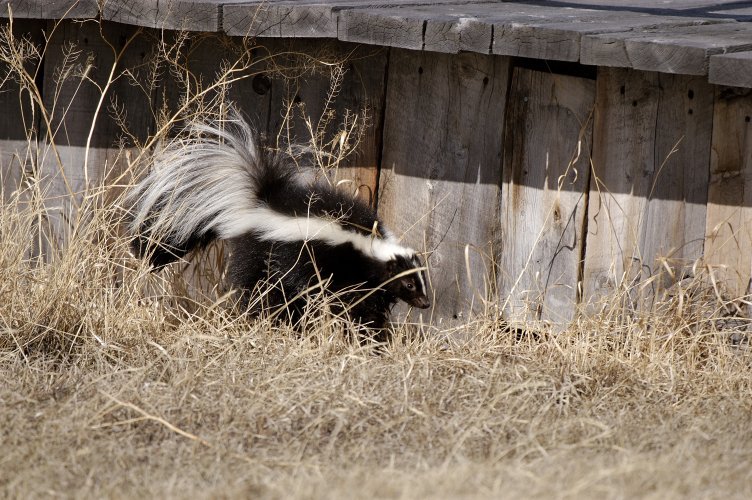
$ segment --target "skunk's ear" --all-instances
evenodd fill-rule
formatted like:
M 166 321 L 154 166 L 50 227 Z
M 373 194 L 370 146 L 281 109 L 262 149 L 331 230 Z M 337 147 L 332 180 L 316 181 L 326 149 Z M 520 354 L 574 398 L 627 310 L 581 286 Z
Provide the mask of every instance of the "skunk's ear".
M 386 262 L 386 269 L 389 274 L 392 275 L 396 274 L 396 272 L 398 268 L 398 262 L 396 258 L 393 258 Z

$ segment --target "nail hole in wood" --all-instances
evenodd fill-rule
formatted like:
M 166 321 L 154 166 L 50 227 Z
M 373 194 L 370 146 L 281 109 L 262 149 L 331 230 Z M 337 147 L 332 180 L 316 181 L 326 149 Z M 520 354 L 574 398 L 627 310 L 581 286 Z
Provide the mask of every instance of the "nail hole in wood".
M 268 92 L 271 87 L 271 80 L 267 76 L 263 74 L 255 75 L 252 81 L 252 87 L 254 91 L 259 95 L 264 95 Z

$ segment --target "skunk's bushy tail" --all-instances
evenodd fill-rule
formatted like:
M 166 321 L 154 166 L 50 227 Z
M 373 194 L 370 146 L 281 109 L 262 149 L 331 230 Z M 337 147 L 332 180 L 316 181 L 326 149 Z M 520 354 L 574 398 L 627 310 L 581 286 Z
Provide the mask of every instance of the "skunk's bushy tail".
M 248 231 L 248 222 L 257 206 L 258 177 L 272 174 L 282 178 L 290 175 L 289 170 L 275 167 L 275 157 L 264 150 L 256 132 L 242 119 L 233 114 L 228 120 L 194 123 L 180 137 L 173 139 L 153 154 L 151 171 L 128 195 L 126 202 L 130 207 L 130 232 L 136 235 L 134 249 L 140 257 L 148 257 L 152 264 L 163 266 L 216 239 L 232 238 Z

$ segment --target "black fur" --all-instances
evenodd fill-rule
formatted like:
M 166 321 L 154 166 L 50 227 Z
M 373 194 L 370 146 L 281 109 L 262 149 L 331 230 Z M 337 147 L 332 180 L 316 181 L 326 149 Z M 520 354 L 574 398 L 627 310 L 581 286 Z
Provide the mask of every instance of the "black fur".
M 362 234 L 369 235 L 375 230 L 377 236 L 384 236 L 385 228 L 372 209 L 367 205 L 350 194 L 337 189 L 324 182 L 300 183 L 297 167 L 282 162 L 276 157 L 267 157 L 267 161 L 258 167 L 254 181 L 256 187 L 255 196 L 273 210 L 281 214 L 291 216 L 307 216 L 336 218 L 344 229 Z

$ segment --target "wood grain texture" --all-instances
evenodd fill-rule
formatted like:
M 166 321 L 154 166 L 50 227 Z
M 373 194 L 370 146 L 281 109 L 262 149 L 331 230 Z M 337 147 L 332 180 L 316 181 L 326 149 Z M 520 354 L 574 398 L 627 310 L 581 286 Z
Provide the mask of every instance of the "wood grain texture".
M 740 3 L 738 0 L 661 0 L 657 2 L 654 0 L 567 0 L 567 5 L 572 6 L 588 7 L 612 11 L 631 10 L 642 12 L 649 12 L 658 14 L 677 13 L 691 11 L 694 13 L 701 13 L 705 11 L 725 11 Z
M 415 248 L 432 252 L 429 260 L 430 278 L 434 295 L 433 322 L 439 323 L 461 317 L 494 289 L 490 259 L 493 249 L 497 224 L 495 217 L 487 217 L 498 206 L 501 175 L 502 127 L 508 82 L 509 59 L 466 53 L 455 56 L 393 49 L 390 54 L 382 166 L 380 182 L 379 213 L 397 234 L 404 234 L 404 241 Z M 466 272 L 465 249 L 468 245 L 470 274 Z
M 657 74 L 618 69 L 599 68 L 594 128 L 593 165 L 588 214 L 588 229 L 584 267 L 584 283 L 585 299 L 592 302 L 619 289 L 630 287 L 632 306 L 643 306 L 649 303 L 655 292 L 666 284 L 665 279 L 681 278 L 686 266 L 702 256 L 712 116 L 712 90 L 703 78 Z M 660 274 L 666 266 L 672 269 L 673 277 Z M 645 287 L 633 287 L 641 282 Z
M 494 33 L 492 53 L 499 54 L 551 60 L 570 61 L 580 61 L 584 36 L 597 33 L 621 32 L 665 26 L 667 27 L 708 22 L 710 21 L 689 19 L 675 16 L 660 16 L 642 12 L 631 12 L 627 11 L 616 13 L 607 10 L 560 8 L 553 6 L 520 5 L 503 15 L 494 9 L 491 15 L 479 14 L 479 18 L 493 25 Z
M 245 2 L 241 4 L 228 4 L 223 7 L 223 29 L 228 34 L 234 36 L 288 37 L 306 37 L 337 38 L 337 15 L 333 8 L 333 4 L 313 1 L 305 2 Z
M 424 49 L 424 33 L 425 13 L 408 9 L 350 9 L 340 13 L 340 26 L 337 34 L 340 39 L 355 42 L 382 45 L 407 49 L 420 50 Z
M 632 32 L 594 35 L 584 40 L 581 62 L 601 66 L 615 66 L 668 73 L 694 75 L 708 75 L 709 57 L 715 54 L 748 50 L 752 47 L 752 24 L 730 22 L 693 26 L 662 28 Z
M 744 7 L 743 4 L 736 4 L 741 8 L 731 8 L 731 6 L 723 8 L 715 8 L 709 9 L 709 14 L 731 18 L 732 18 L 738 21 L 752 22 L 752 6 L 748 6 Z
M 709 75 L 709 82 L 714 84 L 752 88 L 752 51 L 734 53 L 710 56 Z
M 613 12 L 511 3 L 455 3 L 394 8 L 351 8 L 340 12 L 338 38 L 357 42 L 450 53 L 469 51 L 555 60 L 578 61 L 580 53 L 581 37 L 586 34 L 622 31 L 668 25 L 687 25 L 694 21 L 679 17 L 661 16 L 631 12 L 622 12 L 616 17 Z
M 582 40 L 584 36 L 598 33 L 625 32 L 654 28 L 660 26 L 671 27 L 706 21 L 694 21 L 679 17 L 657 16 L 643 13 L 625 12 L 616 13 L 605 11 L 573 9 L 558 9 L 550 7 L 536 11 L 531 9 L 516 19 L 493 21 L 494 29 L 493 53 L 533 58 L 566 61 L 576 61 L 581 60 Z M 584 64 L 593 64 L 583 60 Z
M 380 154 L 380 136 L 379 119 L 383 110 L 383 84 L 386 62 L 386 50 L 378 48 L 358 47 L 351 44 L 327 40 L 298 40 L 267 38 L 260 39 L 254 49 L 255 64 L 237 81 L 228 88 L 226 96 L 265 136 L 271 144 L 282 149 L 291 143 L 309 144 L 311 134 L 306 122 L 306 117 L 326 141 L 336 140 L 344 129 L 345 118 L 359 113 L 366 107 L 371 117 L 357 152 L 341 165 L 341 171 L 331 174 L 338 180 L 348 179 L 362 189 L 364 197 L 372 199 L 376 191 L 377 161 Z M 242 48 L 219 38 L 210 37 L 196 40 L 186 55 L 186 66 L 195 77 L 207 84 L 213 81 L 223 65 L 234 59 Z M 333 64 L 348 57 L 339 90 L 333 100 L 327 104 L 327 97 L 332 81 Z M 176 95 L 184 91 L 177 87 L 167 91 L 174 109 L 177 104 Z M 319 66 L 312 66 L 313 61 L 318 61 Z
M 342 39 L 358 42 L 414 49 L 453 53 L 466 50 L 478 52 L 499 54 L 551 60 L 579 61 L 583 36 L 600 33 L 640 32 L 661 27 L 665 29 L 721 21 L 673 16 L 661 16 L 640 12 L 620 12 L 616 15 L 608 10 L 562 8 L 555 6 L 520 4 L 515 3 L 487 4 L 468 3 L 392 8 L 351 8 L 340 12 L 338 36 Z
M 249 46 L 239 39 L 231 39 L 222 34 L 192 35 L 190 40 L 184 44 L 179 67 L 171 67 L 170 72 L 180 71 L 180 75 L 165 80 L 160 88 L 160 99 L 165 103 L 168 114 L 182 120 L 198 106 L 199 94 L 205 91 L 204 100 L 220 99 L 233 103 L 262 133 L 266 133 L 269 118 L 271 97 L 270 84 L 266 75 L 271 71 L 273 65 L 268 54 L 279 50 L 277 46 L 266 42 Z M 237 62 L 248 49 L 252 52 L 252 61 L 244 60 L 238 63 L 238 70 L 231 75 L 233 82 L 229 84 L 223 84 L 219 81 L 231 65 Z M 186 102 L 190 102 L 186 108 Z
M 280 40 L 272 45 L 278 53 L 299 54 L 304 51 L 315 59 L 332 65 L 321 66 L 314 72 L 287 79 L 279 77 L 271 79 L 271 108 L 267 129 L 270 138 L 279 138 L 279 148 L 290 143 L 309 144 L 312 139 L 311 130 L 317 137 L 318 149 L 331 153 L 332 157 L 322 157 L 321 166 L 326 167 L 329 180 L 343 183 L 342 189 L 351 189 L 365 200 L 376 203 L 378 164 L 381 154 L 381 120 L 384 110 L 384 85 L 387 63 L 387 49 L 363 46 L 336 41 L 312 40 Z M 356 151 L 338 165 L 333 158 L 339 153 L 338 138 L 354 145 L 358 135 L 348 126 L 357 119 L 359 123 L 366 118 L 366 124 Z M 340 82 L 332 100 L 328 100 L 333 82 L 337 80 L 338 67 L 333 63 L 346 60 Z M 293 55 L 292 59 L 282 58 L 277 64 L 293 63 L 298 56 Z M 286 121 L 287 105 L 291 105 L 291 119 Z M 311 128 L 305 123 L 308 118 Z
M 349 41 L 447 53 L 456 53 L 463 51 L 490 53 L 492 38 L 492 25 L 487 18 L 497 15 L 504 15 L 516 8 L 508 4 L 490 4 L 474 2 L 456 2 L 448 1 L 425 5 L 404 6 L 397 8 L 353 8 L 340 11 L 338 35 L 340 39 Z
M 729 89 L 719 88 L 716 93 L 714 114 L 707 213 L 707 240 L 705 246 L 705 260 L 713 269 L 715 275 L 729 296 L 736 297 L 750 293 L 750 279 L 752 275 L 752 192 L 752 92 L 748 89 Z
M 344 14 L 351 9 L 356 9 L 367 13 L 398 6 L 409 8 L 413 6 L 426 5 L 436 6 L 453 3 L 457 0 L 332 0 L 328 1 L 316 0 L 285 0 L 273 2 L 252 0 L 243 2 L 228 2 L 223 8 L 223 21 L 224 29 L 229 35 L 250 36 L 304 38 L 339 38 L 344 41 L 360 41 L 337 35 L 344 30 L 338 28 L 338 23 L 342 22 Z M 470 3 L 485 1 L 483 0 L 465 0 Z
M 591 115 L 595 97 L 595 82 L 590 79 L 559 75 L 523 68 L 515 68 L 506 116 L 504 170 L 500 215 L 501 231 L 499 286 L 501 300 L 507 300 L 506 313 L 513 319 L 542 319 L 564 324 L 571 319 L 577 302 L 581 255 L 583 250 L 592 128 Z
M 152 40 L 143 36 L 139 28 L 122 24 L 89 22 L 85 23 L 66 22 L 58 26 L 49 41 L 45 59 L 43 92 L 45 108 L 50 112 L 53 142 L 48 139 L 46 128 L 43 129 L 38 162 L 48 199 L 46 213 L 50 229 L 49 240 L 51 248 L 59 248 L 65 244 L 78 214 L 78 207 L 87 191 L 118 175 L 126 164 L 124 153 L 135 146 L 131 138 L 142 142 L 153 129 L 153 116 L 150 111 L 153 97 L 121 70 L 128 68 L 135 72 L 151 49 Z M 112 115 L 115 103 L 121 109 L 125 109 L 126 134 Z M 113 82 L 107 88 L 107 82 L 115 61 L 115 51 L 124 53 L 113 73 Z M 100 104 L 101 91 L 106 92 Z
M 25 18 L 36 19 L 70 19 L 95 18 L 99 12 L 99 6 L 97 0 L 0 0 L 0 17 L 9 17 L 9 11 L 8 6 L 10 5 L 13 17 L 19 19 Z
M 4 63 L 0 61 L 0 74 L 3 78 L 0 88 L 0 107 L 3 111 L 0 115 L 0 188 L 2 192 L 1 199 L 5 202 L 9 201 L 15 192 L 29 183 L 35 176 L 35 149 L 38 124 L 34 117 L 38 117 L 37 107 L 33 105 L 26 84 L 20 86 L 17 73 Z M 47 21 L 15 19 L 12 34 L 17 41 L 25 38 L 41 50 L 44 45 L 43 31 Z M 26 62 L 25 69 L 30 75 L 34 75 L 41 62 L 38 58 Z M 5 30 L 7 21 L 0 21 L 0 27 Z
M 102 6 L 102 19 L 152 28 L 215 32 L 221 28 L 221 9 L 226 0 L 106 0 Z

